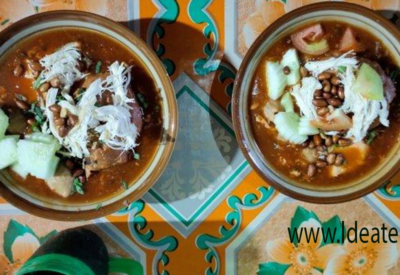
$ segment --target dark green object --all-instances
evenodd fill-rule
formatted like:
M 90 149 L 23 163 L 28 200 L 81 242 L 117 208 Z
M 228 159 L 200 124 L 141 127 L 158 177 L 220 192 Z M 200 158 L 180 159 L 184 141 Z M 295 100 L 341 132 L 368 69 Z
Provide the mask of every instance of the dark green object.
M 78 270 L 80 275 L 105 275 L 116 272 L 123 273 L 130 275 L 143 275 L 143 267 L 137 262 L 129 259 L 121 258 L 109 258 L 107 249 L 100 237 L 90 230 L 84 229 L 71 229 L 61 232 L 49 240 L 35 252 L 33 256 L 27 261 L 15 275 L 76 275 Z

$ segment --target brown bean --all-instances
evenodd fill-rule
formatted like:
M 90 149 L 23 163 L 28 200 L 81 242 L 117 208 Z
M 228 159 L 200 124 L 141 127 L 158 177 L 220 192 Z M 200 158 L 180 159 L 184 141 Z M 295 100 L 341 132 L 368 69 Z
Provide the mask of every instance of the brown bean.
M 331 78 L 331 74 L 327 72 L 324 72 L 318 75 L 318 80 L 326 80 Z
M 316 90 L 314 93 L 314 98 L 317 98 L 322 96 L 322 90 Z
M 320 152 L 326 151 L 326 147 L 322 145 L 320 145 L 316 147 L 316 150 Z
M 317 110 L 317 114 L 320 116 L 325 116 L 329 111 L 330 110 L 326 107 L 321 107 L 323 108 L 318 108 Z
M 335 162 L 336 158 L 336 154 L 334 153 L 330 153 L 329 155 L 328 153 L 327 160 L 326 158 L 328 164 L 333 164 Z
M 327 80 L 323 80 L 322 85 L 323 87 L 323 91 L 326 92 L 330 92 L 331 90 L 331 83 Z
M 74 177 L 76 178 L 84 174 L 85 171 L 82 169 L 78 169 L 74 171 L 73 176 Z
M 49 106 L 49 110 L 53 112 L 54 113 L 60 113 L 62 108 L 61 106 L 57 104 L 52 104 L 54 105 Z
M 329 147 L 330 146 L 333 144 L 332 138 L 328 136 L 327 136 L 325 140 L 325 146 Z
M 22 66 L 21 65 L 17 65 L 14 69 L 14 76 L 18 77 L 22 75 L 24 71 Z
M 286 65 L 283 69 L 283 71 L 285 75 L 289 75 L 291 71 L 289 67 L 287 66 Z
M 54 122 L 56 126 L 64 126 L 65 124 L 65 119 L 63 118 L 56 118 Z
M 338 91 L 338 90 L 337 86 L 332 86 L 331 92 L 333 95 L 337 95 Z
M 330 104 L 329 105 L 335 106 L 333 107 L 337 107 L 341 106 L 342 102 L 338 99 L 336 98 L 331 98 L 326 101 Z
M 70 114 L 68 118 L 68 125 L 71 126 L 75 126 L 79 121 L 79 120 L 78 116 L 71 114 Z
M 341 81 L 338 77 L 334 76 L 333 76 L 330 81 L 332 81 L 330 82 L 334 85 L 338 85 L 342 82 Z
M 335 134 L 332 138 L 332 140 L 334 144 L 338 143 L 338 141 L 340 137 L 336 135 Z
M 332 96 L 332 94 L 328 92 L 324 92 L 323 94 L 323 98 L 326 99 L 330 99 Z
M 320 146 L 322 143 L 322 139 L 320 135 L 315 135 L 313 136 L 313 140 L 315 144 L 315 145 Z
M 74 162 L 72 160 L 68 159 L 65 164 L 68 169 L 71 170 L 74 168 Z
M 313 105 L 315 105 L 317 107 L 326 107 L 328 105 L 326 101 L 327 100 L 321 99 L 315 99 L 312 101 Z
M 40 86 L 39 91 L 42 93 L 44 93 L 48 91 L 50 87 L 50 84 L 46 82 L 44 83 Z
M 308 70 L 304 67 L 300 67 L 300 73 L 302 77 L 307 77 L 309 74 Z
M 68 128 L 64 125 L 63 125 L 59 127 L 58 132 L 60 137 L 63 138 L 67 136 L 68 132 Z
M 32 62 L 29 65 L 32 70 L 37 72 L 42 71 L 43 68 L 42 67 L 40 63 L 36 61 Z
M 338 91 L 338 97 L 343 100 L 345 97 L 344 91 L 343 87 L 340 87 Z
M 27 123 L 30 125 L 35 125 L 36 124 L 36 120 L 33 118 L 29 118 L 28 120 L 27 118 Z
M 79 61 L 77 65 L 78 70 L 82 72 L 86 70 L 86 64 L 80 61 Z
M 30 109 L 30 105 L 25 101 L 17 99 L 15 101 L 18 108 L 22 109 L 23 110 L 28 110 Z
M 315 141 L 310 141 L 308 146 L 310 149 L 314 149 L 316 146 L 314 142 Z
M 342 147 L 346 147 L 351 145 L 352 144 L 352 140 L 345 138 L 341 138 L 338 140 L 338 144 Z
M 333 95 L 336 95 L 337 93 L 337 86 L 332 86 L 330 93 Z
M 87 179 L 84 175 L 80 175 L 82 176 L 78 176 L 80 177 L 78 178 L 81 183 L 86 183 Z
M 60 79 L 56 77 L 52 79 L 51 79 L 50 83 L 52 87 L 56 88 L 60 87 L 61 83 Z
M 338 154 L 336 157 L 335 161 L 335 165 L 339 165 L 338 166 L 343 164 L 345 160 L 344 156 L 342 155 L 344 154 Z
M 309 164 L 307 173 L 308 177 L 312 178 L 314 175 L 315 177 L 315 175 L 317 171 L 316 166 L 313 164 Z
M 320 168 L 326 167 L 327 165 L 327 163 L 325 161 L 321 160 L 318 159 L 316 162 L 316 166 Z

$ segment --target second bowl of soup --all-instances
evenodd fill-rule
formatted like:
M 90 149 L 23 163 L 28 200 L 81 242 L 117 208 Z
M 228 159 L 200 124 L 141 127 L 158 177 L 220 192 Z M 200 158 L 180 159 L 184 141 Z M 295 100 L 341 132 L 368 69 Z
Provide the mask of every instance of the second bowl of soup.
M 400 97 L 396 96 L 399 70 L 399 53 L 396 47 L 399 42 L 399 31 L 388 21 L 373 11 L 352 4 L 334 3 L 327 7 L 321 4 L 307 6 L 286 15 L 268 28 L 250 49 L 240 69 L 234 92 L 234 122 L 237 136 L 245 155 L 263 178 L 283 192 L 299 199 L 323 203 L 337 202 L 353 199 L 373 191 L 392 176 L 398 169 L 399 157 L 400 111 L 399 107 Z

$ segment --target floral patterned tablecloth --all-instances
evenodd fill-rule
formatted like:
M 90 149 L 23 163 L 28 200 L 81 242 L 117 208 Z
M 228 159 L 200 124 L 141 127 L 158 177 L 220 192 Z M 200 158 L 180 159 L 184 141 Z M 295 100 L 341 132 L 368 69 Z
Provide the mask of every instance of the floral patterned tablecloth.
M 273 21 L 292 9 L 320 1 L 314 0 L 59 0 L 0 0 L 0 30 L 28 15 L 59 9 L 75 9 L 93 12 L 114 19 L 129 27 L 152 47 L 164 64 L 174 84 L 180 112 L 179 133 L 174 153 L 166 171 L 154 187 L 142 198 L 114 215 L 90 221 L 69 223 L 45 220 L 23 213 L 0 199 L 0 274 L 12 274 L 48 237 L 65 228 L 86 226 L 101 234 L 111 253 L 134 258 L 143 265 L 147 274 L 247 274 L 289 274 L 400 274 L 399 261 L 400 246 L 394 244 L 356 245 L 348 243 L 331 244 L 323 242 L 290 244 L 286 228 L 298 226 L 311 227 L 340 228 L 341 220 L 352 226 L 358 220 L 358 226 L 377 226 L 400 227 L 400 174 L 378 191 L 361 199 L 339 205 L 316 205 L 293 200 L 277 192 L 265 183 L 253 172 L 241 153 L 235 140 L 230 117 L 232 88 L 237 68 L 252 41 Z M 400 0 L 347 0 L 380 11 L 394 23 L 399 25 Z

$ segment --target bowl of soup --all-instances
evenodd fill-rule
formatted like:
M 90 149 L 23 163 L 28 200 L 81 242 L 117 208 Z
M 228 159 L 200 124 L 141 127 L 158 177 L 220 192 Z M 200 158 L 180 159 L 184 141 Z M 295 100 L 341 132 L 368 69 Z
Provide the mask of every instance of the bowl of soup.
M 119 210 L 139 198 L 154 184 L 166 166 L 172 152 L 176 135 L 177 113 L 175 94 L 169 78 L 161 62 L 152 50 L 139 38 L 127 28 L 106 18 L 92 14 L 73 11 L 63 11 L 37 14 L 14 24 L 0 33 L 0 195 L 13 205 L 27 212 L 50 219 L 67 220 L 81 220 L 99 217 Z
M 400 58 L 399 49 L 400 33 L 393 24 L 374 11 L 353 4 L 331 2 L 327 5 L 323 3 L 306 6 L 287 14 L 268 27 L 253 44 L 242 63 L 235 84 L 233 99 L 233 120 L 238 141 L 246 157 L 261 177 L 281 192 L 297 199 L 319 203 L 336 203 L 357 198 L 374 191 L 394 175 L 400 166 L 399 139 L 400 129 L 399 110 L 400 96 L 396 95 L 399 86 L 398 81 Z

